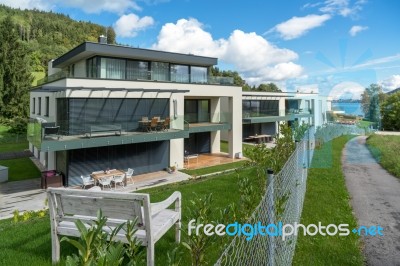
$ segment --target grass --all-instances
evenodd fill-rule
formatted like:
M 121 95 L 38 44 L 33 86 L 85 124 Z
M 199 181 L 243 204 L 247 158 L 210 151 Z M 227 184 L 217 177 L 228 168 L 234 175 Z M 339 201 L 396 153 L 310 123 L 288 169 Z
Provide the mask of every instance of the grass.
M 38 169 L 29 158 L 17 158 L 19 159 L 1 160 L 0 161 L 0 165 L 5 166 L 9 168 L 9 177 L 8 181 L 19 181 L 28 179 L 39 178 L 41 174 L 39 170 Z
M 6 220 L 0 221 L 0 261 L 0 265 L 6 265 L 10 266 L 15 265 L 51 265 L 51 254 L 50 225 L 48 215 L 46 218 L 33 220 L 16 224 L 12 224 L 10 219 Z M 219 210 L 224 208 L 233 203 L 238 204 L 239 198 L 239 191 L 236 172 L 223 175 L 197 180 L 193 180 L 171 185 L 140 191 L 151 194 L 151 202 L 156 202 L 165 199 L 175 191 L 180 191 L 182 194 L 182 225 L 186 226 L 192 217 L 187 217 L 187 209 L 190 205 L 189 203 L 191 199 L 213 193 L 212 218 L 214 220 L 219 218 Z M 172 229 L 156 243 L 156 265 L 166 265 L 168 252 L 170 252 L 177 246 L 174 241 L 174 229 Z M 223 247 L 219 241 L 211 245 L 207 250 L 207 261 L 213 264 L 221 254 Z M 71 246 L 66 243 L 62 243 L 61 252 L 62 260 L 65 260 L 66 256 L 76 252 Z M 189 251 L 180 246 L 182 261 L 181 265 L 190 265 Z M 247 177 L 255 182 L 256 176 L 253 169 L 245 169 L 240 171 L 241 175 Z M 255 187 L 256 191 L 261 188 Z
M 0 165 L 4 166 L 9 167 L 9 177 L 8 181 L 17 181 L 29 179 L 36 178 L 40 177 L 40 172 L 37 168 L 29 158 L 17 158 L 19 159 L 0 160 Z M 0 153 L 7 152 L 11 152 L 22 151 L 28 148 L 28 141 L 25 139 L 16 141 L 16 135 L 10 134 L 8 133 L 9 127 L 2 125 L 0 125 L 0 142 L 2 142 L 1 140 L 11 140 L 11 142 L 1 143 L 0 148 Z
M 350 230 L 357 226 L 356 220 L 353 214 L 349 201 L 350 197 L 347 191 L 341 165 L 341 155 L 343 147 L 351 137 L 347 136 L 343 136 L 325 144 L 322 148 L 315 151 L 313 162 L 313 167 L 310 169 L 307 184 L 307 190 L 301 219 L 301 223 L 305 225 L 322 223 L 322 225 L 335 224 L 349 224 Z M 361 251 L 361 243 L 357 235 L 351 233 L 347 236 L 307 236 L 299 235 L 294 258 L 293 265 L 363 265 L 363 257 Z M 328 159 L 332 162 L 329 167 L 319 168 L 320 158 Z
M 400 156 L 398 156 L 400 148 L 400 136 L 376 135 L 371 135 L 367 140 L 367 145 L 372 154 L 375 158 L 382 166 L 384 168 L 389 172 L 394 175 L 400 178 Z
M 243 167 L 246 161 L 240 161 L 236 162 L 224 164 L 208 167 L 198 169 L 188 170 L 180 170 L 180 171 L 190 175 L 193 176 L 198 176 L 213 173 L 227 170 L 237 168 Z
M 220 145 L 220 151 L 223 152 L 228 153 L 229 148 L 228 143 L 227 141 L 221 140 Z M 251 148 L 252 146 L 253 145 L 246 144 L 242 144 L 243 155 L 246 156 L 246 150 L 247 148 Z

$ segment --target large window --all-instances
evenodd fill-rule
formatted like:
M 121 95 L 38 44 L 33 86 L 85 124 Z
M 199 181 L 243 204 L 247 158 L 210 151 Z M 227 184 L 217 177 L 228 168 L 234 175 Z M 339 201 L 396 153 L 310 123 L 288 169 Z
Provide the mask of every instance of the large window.
M 41 97 L 38 97 L 38 113 L 36 114 L 41 115 Z
M 210 122 L 210 100 L 195 100 L 187 99 L 189 100 L 185 100 L 184 104 L 185 114 L 185 120 L 190 123 Z
M 189 83 L 189 66 L 185 65 L 179 65 L 171 64 L 170 69 L 171 77 L 171 81 L 181 82 L 185 83 Z
M 99 77 L 98 73 L 98 69 L 97 65 L 98 59 L 97 57 L 94 57 L 87 60 L 87 77 L 92 78 L 97 78 Z
M 243 115 L 244 118 L 249 117 L 272 116 L 278 116 L 279 114 L 279 101 L 277 100 L 244 100 L 242 103 Z
M 45 116 L 49 116 L 49 97 L 45 97 Z
M 145 80 L 149 79 L 148 73 L 149 63 L 144 61 L 136 61 L 128 60 L 126 66 L 126 79 L 129 80 L 143 79 Z
M 163 119 L 169 115 L 169 99 L 122 99 L 118 98 L 114 99 L 92 98 L 89 99 L 73 98 L 67 99 L 58 99 L 57 104 L 57 121 L 61 129 L 70 135 L 77 135 L 89 132 L 92 125 L 120 125 L 124 131 L 134 131 L 138 130 L 139 122 L 144 116 L 150 119 L 155 116 L 159 116 Z
M 100 71 L 100 78 L 113 79 L 126 79 L 126 70 L 125 68 L 126 64 L 126 60 L 121 59 L 107 58 L 101 58 Z
M 36 98 L 32 98 L 32 114 L 35 114 L 36 104 Z
M 166 81 L 171 81 L 183 83 L 208 83 L 208 67 L 173 64 L 165 62 L 156 62 L 104 57 L 96 56 L 87 60 L 87 77 L 90 78 L 115 79 L 130 80 L 143 80 Z M 74 66 L 72 66 L 67 69 L 73 76 Z
M 191 69 L 191 73 L 190 78 L 191 76 L 191 82 L 194 83 L 207 83 L 207 68 L 205 67 L 198 67 L 192 66 Z
M 169 81 L 169 63 L 157 62 L 152 62 L 151 65 L 152 76 L 152 80 L 161 81 Z

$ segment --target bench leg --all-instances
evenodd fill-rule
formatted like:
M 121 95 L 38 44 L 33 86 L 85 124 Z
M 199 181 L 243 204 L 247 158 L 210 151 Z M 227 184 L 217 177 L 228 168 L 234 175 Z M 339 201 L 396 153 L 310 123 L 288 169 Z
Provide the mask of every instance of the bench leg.
M 154 243 L 148 243 L 147 250 L 147 266 L 154 266 Z
M 181 221 L 180 218 L 178 222 L 177 220 L 175 227 L 176 227 L 175 230 L 175 239 L 176 243 L 180 243 L 181 233 Z
M 58 235 L 54 232 L 52 232 L 51 241 L 52 239 L 52 261 L 54 265 L 60 261 L 60 240 Z

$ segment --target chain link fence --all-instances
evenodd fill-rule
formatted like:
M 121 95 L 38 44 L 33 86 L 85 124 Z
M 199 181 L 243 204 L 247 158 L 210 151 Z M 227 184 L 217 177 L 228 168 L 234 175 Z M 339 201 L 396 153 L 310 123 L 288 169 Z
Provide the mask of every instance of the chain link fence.
M 272 224 L 279 227 L 279 224 L 294 224 L 300 222 L 301 215 L 306 191 L 307 177 L 317 142 L 321 144 L 331 140 L 342 135 L 353 134 L 361 135 L 366 133 L 364 129 L 353 126 L 331 124 L 316 129 L 313 127 L 309 128 L 302 140 L 296 143 L 296 148 L 280 172 L 275 175 L 269 170 L 267 176 L 268 180 L 265 194 L 248 221 L 242 226 L 246 226 L 246 232 L 255 234 L 250 241 L 246 235 L 236 234 L 231 242 L 227 246 L 215 265 L 291 265 L 295 250 L 297 240 L 297 236 L 293 234 L 284 239 L 280 236 L 270 236 L 265 233 L 265 230 L 271 233 L 277 233 L 274 227 L 266 228 L 263 231 L 260 226 L 266 226 Z M 249 232 L 250 230 L 258 232 Z

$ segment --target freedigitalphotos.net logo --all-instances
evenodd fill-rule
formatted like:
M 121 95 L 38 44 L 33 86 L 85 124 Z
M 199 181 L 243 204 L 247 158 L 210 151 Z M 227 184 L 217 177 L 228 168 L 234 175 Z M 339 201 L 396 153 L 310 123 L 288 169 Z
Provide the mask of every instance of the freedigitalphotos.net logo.
M 196 219 L 191 219 L 188 224 L 188 236 L 194 234 L 198 235 L 202 233 L 208 236 L 216 235 L 221 236 L 227 235 L 230 236 L 241 235 L 245 236 L 247 241 L 251 241 L 255 236 L 260 235 L 258 236 L 280 237 L 284 241 L 290 236 L 294 235 L 295 236 L 302 234 L 305 236 L 314 236 L 318 234 L 324 236 L 333 236 L 337 235 L 342 236 L 348 236 L 351 232 L 354 234 L 369 236 L 383 236 L 383 228 L 380 226 L 361 226 L 357 228 L 349 229 L 349 224 L 342 224 L 336 225 L 334 224 L 324 225 L 320 222 L 317 224 L 304 225 L 300 223 L 288 224 L 284 224 L 281 222 L 264 225 L 260 222 L 253 224 L 245 223 L 244 225 L 237 222 L 226 225 L 222 224 L 196 224 Z

